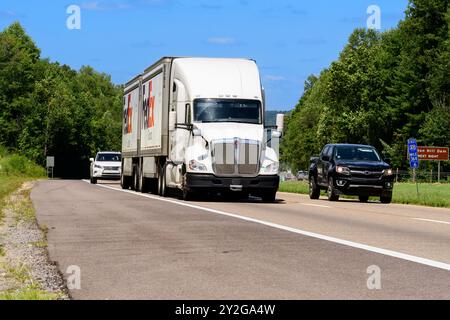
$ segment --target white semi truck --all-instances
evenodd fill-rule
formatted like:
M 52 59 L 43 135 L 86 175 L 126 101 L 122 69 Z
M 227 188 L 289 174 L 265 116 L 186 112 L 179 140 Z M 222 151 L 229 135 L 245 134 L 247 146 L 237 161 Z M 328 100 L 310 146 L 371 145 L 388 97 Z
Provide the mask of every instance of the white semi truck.
M 186 200 L 197 194 L 206 196 L 210 193 L 232 193 L 246 196 L 250 194 L 261 197 L 265 202 L 273 202 L 279 185 L 279 164 L 278 153 L 271 146 L 270 140 L 280 139 L 283 123 L 282 115 L 277 116 L 277 126 L 267 138 L 264 123 L 264 91 L 261 85 L 259 72 L 255 61 L 246 59 L 194 58 L 182 58 L 164 57 L 126 84 L 123 101 L 122 161 L 121 180 L 121 188 L 145 192 L 149 191 L 166 197 L 169 188 L 180 190 Z

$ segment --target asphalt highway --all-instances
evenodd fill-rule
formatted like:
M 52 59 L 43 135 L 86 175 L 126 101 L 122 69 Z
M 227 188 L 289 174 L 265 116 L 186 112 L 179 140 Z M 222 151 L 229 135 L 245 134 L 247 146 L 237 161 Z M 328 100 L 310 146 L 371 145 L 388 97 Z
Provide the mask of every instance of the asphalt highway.
M 153 195 L 121 190 L 118 184 L 106 182 L 94 185 L 78 180 L 38 181 L 31 194 L 39 223 L 48 229 L 47 239 L 50 258 L 57 263 L 62 273 L 69 279 L 72 273 L 67 273 L 69 266 L 78 266 L 80 271 L 80 288 L 69 290 L 73 299 L 450 299 L 450 210 L 390 204 L 362 203 L 351 201 L 329 202 L 324 199 L 313 201 L 306 196 L 278 193 L 276 204 L 265 204 L 256 199 L 240 202 L 224 201 L 217 199 L 186 203 L 176 197 L 163 198 Z

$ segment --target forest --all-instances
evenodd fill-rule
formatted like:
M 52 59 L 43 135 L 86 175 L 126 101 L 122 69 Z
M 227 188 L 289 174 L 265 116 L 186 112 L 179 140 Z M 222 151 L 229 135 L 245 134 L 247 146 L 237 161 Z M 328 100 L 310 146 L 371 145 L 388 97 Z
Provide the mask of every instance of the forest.
M 308 169 L 310 156 L 319 154 L 322 147 L 328 143 L 358 143 L 375 145 L 385 156 L 392 159 L 393 167 L 407 168 L 407 139 L 415 137 L 420 145 L 435 146 L 450 146 L 450 11 L 449 0 L 410 0 L 403 19 L 396 28 L 382 32 L 365 29 L 356 29 L 350 36 L 347 44 L 340 54 L 338 59 L 318 75 L 312 75 L 306 80 L 304 93 L 293 111 L 287 117 L 286 132 L 282 146 L 282 159 L 294 170 Z
M 0 33 L 0 144 L 12 151 L 23 155 L 43 166 L 47 155 L 55 156 L 55 175 L 74 176 L 86 175 L 90 158 L 99 150 L 120 150 L 122 117 L 121 115 L 122 87 L 112 83 L 109 75 L 99 73 L 88 66 L 83 67 L 77 72 L 67 66 L 41 58 L 39 49 L 20 24 L 15 22 Z

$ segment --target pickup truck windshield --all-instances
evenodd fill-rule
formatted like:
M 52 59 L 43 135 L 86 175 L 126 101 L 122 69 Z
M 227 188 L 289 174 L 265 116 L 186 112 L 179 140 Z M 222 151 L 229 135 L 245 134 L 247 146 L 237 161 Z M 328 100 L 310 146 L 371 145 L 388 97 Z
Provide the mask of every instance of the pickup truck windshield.
M 96 161 L 98 161 L 103 162 L 101 161 L 110 162 L 116 162 L 114 161 L 120 162 L 121 160 L 121 155 L 119 154 L 103 154 L 103 153 L 97 155 Z
M 372 148 L 367 147 L 349 146 L 338 146 L 335 150 L 335 160 L 360 161 L 372 161 L 377 162 L 381 161 L 379 156 L 376 150 Z
M 261 105 L 259 101 L 253 100 L 214 99 L 213 99 L 196 99 L 194 102 L 194 122 L 233 122 L 257 124 L 262 124 Z

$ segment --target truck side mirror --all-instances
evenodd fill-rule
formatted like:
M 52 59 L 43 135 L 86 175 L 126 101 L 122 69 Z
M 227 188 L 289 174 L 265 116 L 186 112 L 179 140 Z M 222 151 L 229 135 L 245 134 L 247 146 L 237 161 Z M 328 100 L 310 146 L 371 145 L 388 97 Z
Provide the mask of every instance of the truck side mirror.
M 170 111 L 169 114 L 169 131 L 174 131 L 176 127 L 177 116 L 177 112 L 175 111 Z
M 89 160 L 90 162 L 94 162 L 94 158 L 90 158 Z
M 276 119 L 276 121 L 277 131 L 283 134 L 284 126 L 284 114 L 277 114 Z
M 190 124 L 191 122 L 191 110 L 190 105 L 188 102 L 185 106 L 185 122 L 186 124 Z
M 280 131 L 272 131 L 272 138 L 278 139 L 276 138 L 281 138 L 282 134 Z

